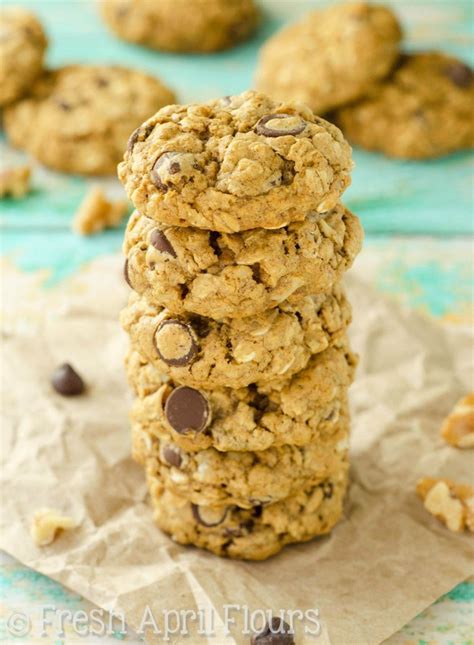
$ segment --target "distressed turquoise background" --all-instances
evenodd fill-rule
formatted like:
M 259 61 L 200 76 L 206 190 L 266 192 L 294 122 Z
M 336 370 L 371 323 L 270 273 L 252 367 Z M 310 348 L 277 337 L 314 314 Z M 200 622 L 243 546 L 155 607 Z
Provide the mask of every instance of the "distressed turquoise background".
M 319 3 L 294 0 L 268 0 L 264 2 L 265 16 L 261 29 L 253 40 L 227 52 L 202 56 L 178 55 L 154 52 L 119 41 L 102 24 L 95 2 L 88 0 L 31 0 L 18 3 L 33 8 L 45 23 L 51 42 L 47 59 L 52 66 L 73 62 L 108 62 L 138 67 L 159 76 L 175 89 L 181 101 L 196 101 L 215 96 L 239 92 L 251 86 L 259 45 L 286 21 L 297 18 L 304 10 Z M 354 154 L 356 163 L 352 187 L 346 192 L 345 201 L 361 216 L 367 233 L 382 234 L 393 233 L 416 234 L 430 233 L 438 235 L 468 234 L 473 232 L 472 195 L 472 153 L 462 153 L 427 162 L 407 162 L 391 160 L 379 155 L 356 150 Z M 39 268 L 46 265 L 52 269 L 53 279 L 61 277 L 95 255 L 120 248 L 121 231 L 110 231 L 89 240 L 78 239 L 69 233 L 70 219 L 91 181 L 79 177 L 73 178 L 40 170 L 34 176 L 35 190 L 24 200 L 4 200 L 1 206 L 2 250 L 10 255 L 25 269 Z M 404 24 L 407 49 L 443 48 L 472 63 L 474 58 L 473 40 L 474 4 L 471 0 L 397 0 L 392 2 Z M 3 145 L 0 152 L 4 159 L 22 159 Z

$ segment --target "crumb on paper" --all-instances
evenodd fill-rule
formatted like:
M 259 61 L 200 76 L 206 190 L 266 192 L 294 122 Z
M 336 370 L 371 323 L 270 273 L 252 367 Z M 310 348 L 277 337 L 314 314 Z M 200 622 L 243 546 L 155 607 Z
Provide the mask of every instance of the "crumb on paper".
M 0 197 L 10 196 L 13 197 L 18 198 L 22 197 L 28 193 L 30 189 L 31 168 L 27 165 L 19 166 L 0 170 Z
M 107 228 L 111 228 L 119 225 L 128 212 L 128 202 L 125 200 L 114 201 L 107 199 L 103 191 L 100 187 L 94 187 L 89 190 L 74 217 L 73 222 L 73 231 L 81 235 L 90 235 L 101 231 Z
M 421 478 L 417 484 L 417 493 L 424 503 L 426 510 L 436 517 L 447 526 L 448 529 L 454 532 L 461 532 L 467 529 L 474 533 L 474 488 L 468 485 L 458 484 L 448 479 L 434 478 Z
M 444 421 L 441 430 L 441 435 L 444 440 L 455 447 L 464 448 L 474 448 L 474 393 L 471 393 L 458 401 L 451 412 Z
M 37 546 L 45 546 L 51 544 L 55 539 L 60 531 L 70 529 L 77 528 L 77 523 L 73 518 L 61 514 L 60 512 L 53 509 L 41 509 L 34 514 L 31 530 L 31 535 Z

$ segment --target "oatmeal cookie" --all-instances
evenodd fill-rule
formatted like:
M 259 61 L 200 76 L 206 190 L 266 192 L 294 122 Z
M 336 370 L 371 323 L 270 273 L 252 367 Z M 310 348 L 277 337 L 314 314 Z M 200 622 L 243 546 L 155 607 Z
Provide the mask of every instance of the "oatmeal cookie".
M 217 321 L 195 315 L 176 315 L 165 309 L 151 306 L 136 294 L 132 294 L 128 305 L 121 314 L 121 323 L 131 340 L 131 345 L 161 373 L 166 374 L 180 384 L 209 389 L 215 387 L 244 387 L 252 383 L 264 383 L 290 377 L 305 367 L 312 355 L 344 340 L 346 329 L 351 319 L 351 307 L 341 287 L 337 286 L 331 294 L 320 296 L 307 296 L 293 305 L 283 301 L 278 307 L 250 317 Z
M 250 508 L 258 504 L 273 503 L 296 493 L 303 487 L 316 484 L 348 467 L 349 426 L 347 418 L 341 420 L 336 431 L 326 441 L 316 442 L 303 446 L 286 445 L 257 452 L 223 452 L 210 448 L 197 452 L 185 451 L 174 443 L 158 439 L 145 430 L 138 424 L 134 425 L 132 432 L 134 458 L 145 467 L 150 476 L 163 482 L 170 491 L 186 498 L 193 503 L 207 505 L 235 504 L 243 508 Z
M 246 92 L 240 95 L 193 105 L 168 106 L 160 110 L 132 134 L 124 160 L 119 167 L 119 176 L 133 204 L 141 214 L 165 224 L 194 227 L 229 233 L 255 228 L 280 228 L 294 221 L 303 221 L 310 212 L 325 212 L 333 209 L 350 182 L 351 149 L 336 127 L 315 115 L 309 108 L 299 104 L 275 102 L 262 94 Z
M 221 387 L 210 390 L 180 385 L 159 373 L 154 366 L 132 350 L 127 357 L 127 371 L 130 384 L 137 395 L 131 414 L 132 422 L 141 424 L 145 430 L 161 439 L 170 441 L 189 451 L 202 450 L 211 446 L 221 451 L 264 450 L 273 446 L 288 444 L 301 446 L 331 435 L 337 426 L 340 414 L 347 414 L 347 390 L 353 379 L 356 357 L 343 345 L 330 348 L 312 357 L 305 368 L 288 380 L 267 384 L 251 384 L 245 388 L 234 389 Z
M 175 313 L 192 313 L 216 319 L 251 316 L 276 306 L 286 299 L 297 300 L 308 294 L 328 292 L 350 266 L 361 248 L 363 232 L 359 219 L 339 203 L 334 209 L 324 215 L 313 213 L 304 220 L 273 231 L 257 229 L 231 234 L 210 232 L 192 228 L 172 227 L 157 224 L 154 220 L 135 213 L 130 218 L 125 238 L 126 272 L 128 283 L 151 303 L 166 307 Z
M 125 40 L 155 49 L 177 52 L 211 52 L 228 48 L 248 38 L 258 25 L 259 13 L 253 0 L 192 0 L 155 0 L 101 0 L 100 7 L 104 20 L 114 33 Z
M 115 66 L 71 65 L 46 73 L 32 85 L 30 95 L 7 108 L 4 117 L 6 132 L 13 145 L 26 150 L 47 166 L 65 172 L 96 175 L 115 173 L 117 164 L 121 157 L 131 131 L 145 119 L 161 107 L 175 100 L 174 94 L 158 80 L 141 72 Z
M 341 3 L 309 13 L 298 23 L 286 27 L 270 39 L 261 50 L 256 82 L 257 88 L 279 100 L 294 100 L 306 103 L 318 114 L 323 114 L 339 106 L 363 96 L 375 82 L 386 76 L 394 65 L 398 56 L 401 31 L 398 21 L 389 8 L 372 3 L 361 2 L 357 3 Z
M 148 475 L 148 482 L 157 525 L 180 544 L 192 544 L 209 550 L 218 555 L 234 558 L 254 560 L 263 560 L 280 551 L 285 544 L 306 541 L 316 536 L 328 533 L 341 518 L 344 498 L 347 487 L 347 470 L 342 471 L 314 486 L 307 487 L 281 501 L 267 505 L 257 505 L 249 510 L 234 506 L 203 506 L 194 504 L 168 490 L 158 478 Z
M 458 150 L 474 147 L 474 122 L 472 108 L 474 101 L 474 76 L 471 68 L 453 57 L 437 52 L 403 55 L 393 74 L 387 79 L 373 86 L 367 96 L 360 101 L 336 111 L 334 119 L 353 143 L 369 150 L 382 152 L 389 156 L 407 159 L 424 159 L 438 157 Z
M 30 86 L 43 71 L 43 64 L 47 43 L 47 39 L 42 26 L 34 14 L 25 9 L 11 6 L 13 7 L 0 7 L 0 106 L 2 107 L 20 98 L 30 90 Z

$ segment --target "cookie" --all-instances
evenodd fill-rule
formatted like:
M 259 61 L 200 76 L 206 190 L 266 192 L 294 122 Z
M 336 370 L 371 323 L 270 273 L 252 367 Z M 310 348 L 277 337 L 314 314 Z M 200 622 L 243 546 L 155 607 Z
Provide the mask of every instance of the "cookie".
M 228 48 L 247 38 L 254 30 L 258 23 L 259 13 L 253 0 L 193 0 L 192 4 L 187 0 L 160 0 L 154 3 L 147 0 L 102 0 L 100 7 L 104 20 L 114 33 L 125 40 L 155 49 L 177 52 L 210 52 Z
M 131 345 L 161 373 L 165 374 L 178 383 L 198 388 L 229 387 L 235 388 L 244 387 L 252 383 L 262 383 L 289 378 L 306 366 L 311 356 L 344 339 L 346 329 L 351 319 L 351 308 L 341 287 L 337 286 L 331 294 L 303 298 L 293 305 L 283 301 L 280 306 L 255 316 L 217 321 L 194 315 L 177 315 L 164 308 L 150 306 L 136 294 L 132 294 L 128 305 L 121 314 L 121 323 L 131 340 Z
M 165 224 L 194 227 L 229 233 L 255 228 L 281 228 L 293 221 L 302 221 L 312 212 L 324 212 L 333 209 L 350 182 L 351 150 L 338 129 L 302 105 L 276 102 L 262 94 L 246 92 L 240 95 L 211 101 L 203 104 L 164 107 L 136 130 L 130 138 L 124 160 L 119 167 L 119 176 L 132 202 L 140 213 Z
M 124 250 L 127 257 L 127 273 L 129 284 L 150 302 L 168 308 L 175 313 L 193 313 L 215 319 L 251 316 L 275 307 L 286 299 L 297 300 L 308 294 L 328 292 L 350 266 L 361 248 L 363 233 L 359 219 L 339 203 L 335 208 L 325 215 L 314 213 L 301 222 L 295 222 L 277 230 L 256 229 L 232 234 L 209 232 L 193 228 L 171 227 L 157 224 L 154 220 L 134 213 L 130 219 L 125 238 Z
M 345 469 L 317 485 L 303 489 L 283 500 L 269 505 L 257 505 L 249 510 L 234 506 L 206 506 L 196 505 L 168 490 L 159 479 L 148 475 L 148 482 L 157 525 L 180 544 L 193 544 L 221 556 L 253 560 L 263 560 L 280 551 L 285 544 L 306 541 L 318 535 L 328 534 L 342 516 L 344 496 L 347 486 L 347 473 Z
M 4 121 L 7 134 L 13 145 L 26 150 L 44 164 L 60 171 L 84 174 L 114 174 L 131 131 L 146 118 L 164 105 L 174 101 L 174 94 L 158 80 L 140 72 L 116 66 L 87 66 L 72 65 L 48 72 L 33 84 L 29 96 L 10 106 L 5 110 Z
M 0 12 L 0 106 L 4 106 L 21 97 L 29 91 L 31 85 L 42 72 L 44 57 L 47 45 L 47 39 L 42 26 L 34 14 L 20 7 L 1 7 Z
M 210 505 L 235 504 L 243 508 L 251 508 L 256 505 L 276 502 L 296 493 L 303 487 L 320 483 L 333 474 L 347 468 L 347 460 L 349 428 L 347 418 L 341 420 L 337 429 L 326 441 L 300 446 L 287 445 L 258 452 L 221 452 L 212 448 L 196 452 L 187 452 L 175 444 L 156 438 L 136 423 L 132 430 L 134 459 L 144 466 L 151 477 L 160 479 L 171 492 L 184 497 L 195 504 Z
M 472 117 L 472 106 L 474 102 L 474 78 L 472 69 L 457 59 L 438 52 L 403 55 L 393 74 L 387 79 L 375 85 L 365 98 L 336 112 L 334 118 L 352 142 L 368 150 L 379 151 L 393 157 L 408 159 L 421 159 L 438 157 L 462 149 L 472 148 L 474 141 L 474 121 Z
M 347 389 L 352 381 L 356 360 L 355 356 L 344 346 L 332 347 L 312 357 L 305 368 L 288 380 L 272 384 L 250 385 L 245 388 L 233 389 L 229 388 L 199 389 L 183 386 L 163 376 L 136 352 L 129 352 L 126 363 L 129 381 L 137 396 L 131 414 L 132 422 L 138 423 L 149 433 L 161 439 L 175 443 L 185 450 L 196 451 L 212 447 L 222 451 L 258 451 L 287 444 L 301 446 L 334 434 L 341 414 L 347 414 Z
M 368 91 L 373 83 L 386 76 L 394 65 L 398 56 L 401 33 L 400 25 L 392 12 L 385 6 L 362 2 L 358 3 L 340 3 L 325 9 L 311 12 L 300 21 L 283 29 L 271 38 L 261 50 L 256 79 L 257 88 L 278 100 L 289 100 L 300 101 L 308 105 L 318 114 L 322 114 L 362 96 Z

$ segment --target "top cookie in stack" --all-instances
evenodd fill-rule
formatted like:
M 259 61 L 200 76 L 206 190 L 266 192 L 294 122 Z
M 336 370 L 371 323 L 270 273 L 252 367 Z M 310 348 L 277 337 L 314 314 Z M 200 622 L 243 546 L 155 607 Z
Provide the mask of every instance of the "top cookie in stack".
M 318 117 L 308 108 L 296 104 L 275 102 L 260 93 L 247 92 L 241 95 L 222 99 L 199 105 L 169 106 L 159 111 L 132 135 L 124 161 L 119 167 L 119 176 L 131 200 L 140 213 L 163 224 L 194 227 L 221 232 L 232 233 L 258 228 L 277 229 L 304 220 L 309 214 L 326 212 L 335 207 L 341 195 L 350 183 L 351 150 L 338 128 Z
M 135 292 L 120 319 L 132 342 L 126 369 L 137 397 L 132 410 L 134 457 L 145 466 L 158 524 L 179 542 L 196 544 L 222 555 L 259 559 L 277 552 L 285 544 L 328 532 L 340 517 L 347 478 L 348 413 L 347 392 L 356 365 L 345 335 L 352 311 L 339 282 L 361 248 L 362 232 L 358 219 L 340 203 L 341 194 L 350 183 L 351 151 L 338 129 L 299 104 L 275 102 L 260 93 L 249 92 L 199 105 L 165 107 L 134 132 L 118 174 L 137 210 L 130 219 L 125 238 L 125 277 Z

